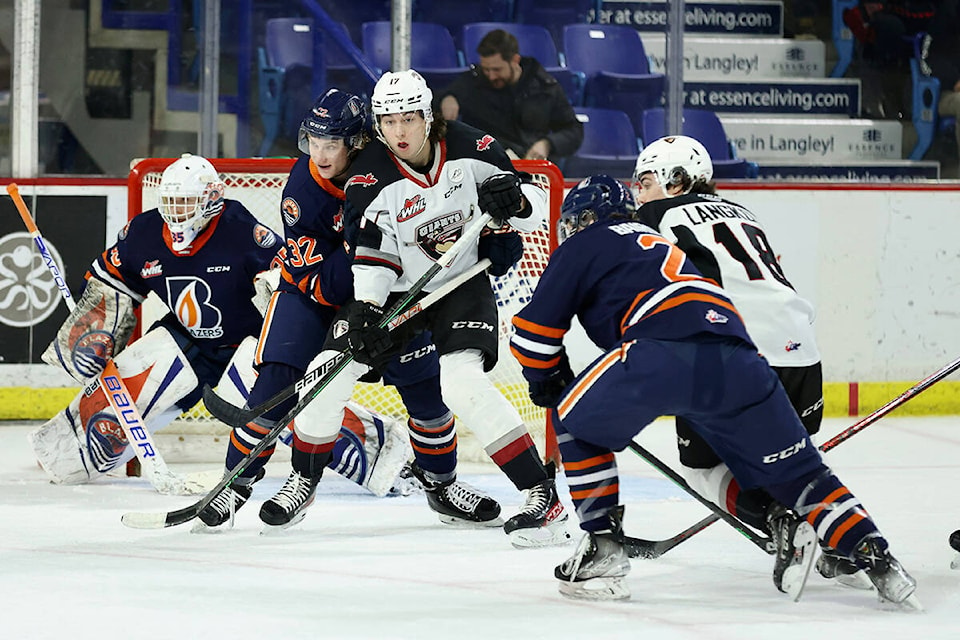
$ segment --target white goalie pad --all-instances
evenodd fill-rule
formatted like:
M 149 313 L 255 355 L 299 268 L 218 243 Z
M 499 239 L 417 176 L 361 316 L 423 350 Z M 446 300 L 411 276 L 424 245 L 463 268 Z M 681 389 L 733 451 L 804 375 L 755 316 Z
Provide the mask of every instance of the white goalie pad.
M 220 378 L 217 384 L 216 391 L 220 397 L 236 406 L 244 406 L 258 375 L 254 367 L 254 361 L 257 345 L 257 338 L 249 336 L 241 342 Z
M 333 451 L 333 458 L 329 465 L 334 471 L 362 486 L 378 497 L 385 497 L 397 481 L 404 466 L 412 457 L 413 453 L 405 425 L 395 419 L 379 415 L 350 401 L 344 410 L 341 430 Z
M 75 379 L 82 383 L 87 383 L 101 372 L 107 360 L 122 350 L 135 326 L 136 318 L 133 312 L 134 302 L 128 295 L 110 287 L 99 280 L 91 278 L 77 305 L 60 328 L 55 338 L 41 356 L 44 362 L 63 369 Z
M 82 390 L 69 406 L 28 436 L 39 462 L 53 482 L 60 484 L 74 484 L 83 483 L 102 475 L 131 459 L 135 455 L 115 414 L 108 403 L 97 378 Z M 169 333 L 164 328 L 155 328 L 118 355 L 114 361 L 141 414 L 150 433 L 166 426 L 182 412 L 174 404 L 195 389 L 199 382 L 189 363 Z

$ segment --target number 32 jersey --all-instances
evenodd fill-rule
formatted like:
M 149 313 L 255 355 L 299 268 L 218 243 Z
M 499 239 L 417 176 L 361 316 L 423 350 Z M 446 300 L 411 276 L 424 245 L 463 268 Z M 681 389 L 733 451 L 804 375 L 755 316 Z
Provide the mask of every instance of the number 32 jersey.
M 714 280 L 724 288 L 739 311 L 754 342 L 771 365 L 781 367 L 799 367 L 811 365 L 821 361 L 815 339 L 813 306 L 798 294 L 786 277 L 760 223 L 752 212 L 740 205 L 710 194 L 688 194 L 647 203 L 639 208 L 638 219 L 657 230 L 684 251 L 703 275 Z

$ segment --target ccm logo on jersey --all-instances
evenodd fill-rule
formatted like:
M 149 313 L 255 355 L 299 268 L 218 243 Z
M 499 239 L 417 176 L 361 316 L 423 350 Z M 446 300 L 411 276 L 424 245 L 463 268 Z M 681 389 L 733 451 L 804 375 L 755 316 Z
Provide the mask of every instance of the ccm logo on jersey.
M 207 267 L 207 273 L 214 273 L 229 272 L 231 268 L 229 265 L 219 265 Z
M 397 216 L 397 221 L 402 222 L 410 219 L 423 212 L 426 207 L 426 200 L 422 195 L 418 194 L 412 198 L 406 199 L 405 198 L 404 205 Z
M 488 323 L 481 321 L 457 321 L 451 324 L 451 329 L 478 329 L 493 332 L 494 327 Z
M 477 140 L 477 151 L 484 151 L 488 149 L 496 139 L 490 135 L 484 135 L 481 139 Z
M 771 454 L 765 455 L 762 460 L 764 464 L 771 464 L 783 460 L 792 456 L 802 450 L 806 447 L 806 439 L 804 439 L 779 452 Z
M 378 181 L 372 173 L 368 173 L 364 175 L 354 175 L 345 183 L 345 189 L 353 185 L 368 186 L 374 186 Z

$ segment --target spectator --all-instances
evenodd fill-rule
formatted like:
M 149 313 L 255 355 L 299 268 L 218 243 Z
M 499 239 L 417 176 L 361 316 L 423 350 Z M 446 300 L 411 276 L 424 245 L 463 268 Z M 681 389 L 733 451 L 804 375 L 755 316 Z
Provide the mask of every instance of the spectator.
M 517 38 L 500 28 L 487 33 L 477 46 L 481 64 L 460 75 L 445 90 L 441 96 L 439 107 L 445 119 L 461 121 L 495 136 L 513 158 L 556 160 L 574 153 L 583 141 L 583 128 L 561 86 L 534 57 L 520 57 Z
M 929 73 L 940 81 L 941 95 L 938 107 L 938 112 L 941 118 L 949 117 L 960 118 L 960 13 L 957 0 L 943 0 L 929 29 L 930 40 L 928 53 L 925 59 L 929 67 Z M 954 125 L 957 147 L 956 153 L 960 153 L 960 127 Z

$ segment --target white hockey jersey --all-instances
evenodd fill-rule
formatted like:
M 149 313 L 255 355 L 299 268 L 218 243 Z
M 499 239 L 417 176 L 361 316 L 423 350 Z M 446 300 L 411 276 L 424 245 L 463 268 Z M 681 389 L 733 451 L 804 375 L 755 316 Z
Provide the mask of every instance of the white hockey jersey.
M 763 227 L 754 214 L 744 207 L 716 196 L 704 194 L 688 194 L 646 203 L 637 211 L 640 220 L 656 229 L 682 249 L 704 275 L 718 282 L 727 292 L 743 318 L 748 331 L 760 351 L 772 366 L 799 367 L 815 364 L 821 360 L 815 339 L 813 306 L 798 294 L 785 276 L 774 251 L 770 245 Z
M 374 142 L 361 152 L 351 167 L 352 176 L 346 181 L 345 192 L 350 207 L 362 215 L 353 269 L 355 298 L 383 304 L 391 291 L 407 291 L 462 234 L 467 225 L 481 214 L 476 204 L 478 186 L 491 175 L 515 171 L 502 146 L 491 136 L 459 122 L 449 122 L 446 138 L 435 145 L 432 164 L 422 174 L 397 158 L 381 143 Z M 528 218 L 511 218 L 510 225 L 521 231 L 532 231 L 540 227 L 547 208 L 547 195 L 539 186 L 524 183 L 521 190 L 533 208 Z M 472 247 L 463 252 L 425 287 L 426 292 L 432 291 L 472 266 L 478 259 L 476 240 Z

